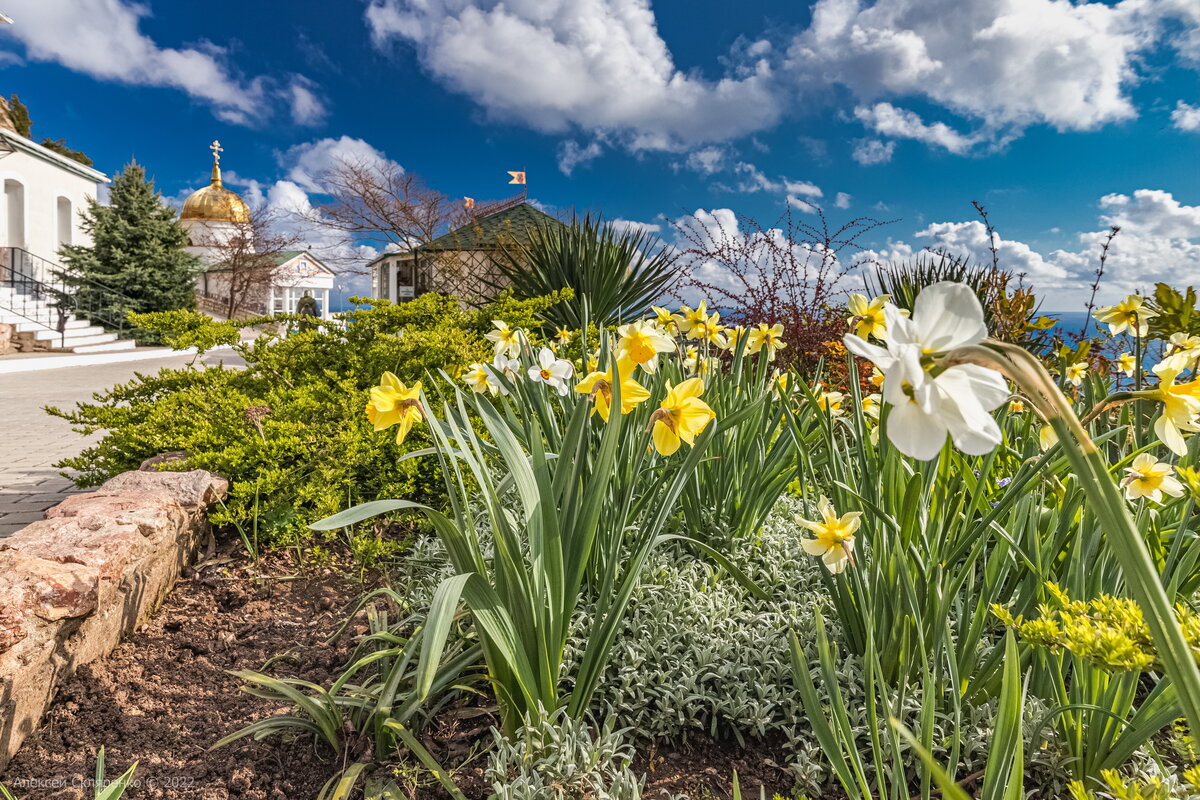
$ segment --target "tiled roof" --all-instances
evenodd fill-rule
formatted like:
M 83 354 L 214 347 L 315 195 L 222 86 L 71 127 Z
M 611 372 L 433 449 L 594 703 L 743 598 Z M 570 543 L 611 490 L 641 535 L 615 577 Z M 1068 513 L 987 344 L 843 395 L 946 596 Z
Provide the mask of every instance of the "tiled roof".
M 509 242 L 528 243 L 535 231 L 563 224 L 559 221 L 526 203 L 522 203 L 478 219 L 417 248 L 416 252 L 489 250 L 496 249 Z

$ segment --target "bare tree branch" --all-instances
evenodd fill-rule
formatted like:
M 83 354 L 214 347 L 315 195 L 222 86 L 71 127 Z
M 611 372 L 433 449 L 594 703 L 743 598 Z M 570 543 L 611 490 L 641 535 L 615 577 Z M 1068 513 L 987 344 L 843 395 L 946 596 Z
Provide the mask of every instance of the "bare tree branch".
M 348 240 L 366 241 L 385 246 L 390 244 L 405 249 L 431 241 L 449 229 L 470 222 L 467 211 L 443 194 L 427 187 L 421 178 L 392 163 L 362 159 L 341 159 L 319 177 L 323 190 L 333 199 L 318 206 L 310 222 L 344 234 Z

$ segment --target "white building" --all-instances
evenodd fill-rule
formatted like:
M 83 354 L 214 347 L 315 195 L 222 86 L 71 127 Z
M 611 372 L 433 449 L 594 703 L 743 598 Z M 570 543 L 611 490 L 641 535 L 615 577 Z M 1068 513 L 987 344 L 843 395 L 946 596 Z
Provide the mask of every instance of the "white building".
M 112 309 L 98 307 L 81 309 L 61 299 L 67 288 L 55 275 L 63 269 L 58 252 L 63 245 L 91 245 L 90 237 L 82 228 L 80 215 L 108 178 L 103 173 L 13 132 L 7 104 L 0 102 L 0 309 L 0 321 L 23 349 L 48 349 L 81 353 L 134 348 L 134 340 L 120 338 L 120 323 L 115 324 Z M 97 321 L 117 330 L 108 330 Z
M 239 195 L 223 186 L 219 164 L 221 148 L 218 141 L 211 145 L 214 160 L 209 185 L 194 192 L 185 200 L 180 213 L 180 223 L 188 233 L 189 243 L 186 249 L 201 261 L 205 271 L 198 276 L 197 297 L 200 310 L 221 317 L 228 316 L 231 292 L 237 294 L 234 315 L 294 313 L 299 298 L 310 292 L 316 300 L 321 318 L 330 318 L 329 295 L 334 283 L 334 273 L 308 250 L 292 250 L 275 254 L 269 282 L 257 276 L 247 280 L 230 267 L 230 250 L 236 247 L 245 250 L 254 239 L 250 208 Z M 248 281 L 252 285 L 249 292 L 245 287 Z
M 5 263 L 13 264 L 12 258 L 30 267 L 39 281 L 50 279 L 48 272 L 58 268 L 58 249 L 65 244 L 91 244 L 80 224 L 80 211 L 86 208 L 88 198 L 96 198 L 99 186 L 109 181 L 106 175 L 4 128 L 0 128 L 0 204 L 0 247 L 16 249 L 7 251 Z
M 249 315 L 284 314 L 295 313 L 298 301 L 307 293 L 311 293 L 317 303 L 318 315 L 326 320 L 332 317 L 329 308 L 329 294 L 333 287 L 335 274 L 308 250 L 293 250 L 276 253 L 274 257 L 276 263 L 269 286 L 255 292 L 237 307 L 237 313 Z M 231 279 L 230 270 L 218 267 L 205 270 L 198 278 L 197 297 L 200 310 L 222 317 L 228 316 L 228 301 Z

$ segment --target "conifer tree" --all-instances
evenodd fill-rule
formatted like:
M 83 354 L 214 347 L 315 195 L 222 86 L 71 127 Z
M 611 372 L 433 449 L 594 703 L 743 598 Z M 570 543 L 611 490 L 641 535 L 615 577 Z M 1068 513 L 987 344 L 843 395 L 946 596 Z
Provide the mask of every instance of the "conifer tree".
M 184 249 L 188 242 L 188 235 L 177 220 L 175 210 L 165 203 L 140 164 L 132 162 L 113 178 L 108 206 L 91 199 L 82 215 L 82 228 L 91 235 L 91 246 L 66 245 L 60 249 L 60 257 L 67 268 L 61 278 L 74 289 L 80 313 L 113 308 L 114 301 L 105 288 L 129 298 L 120 300 L 121 311 L 146 312 L 164 311 L 195 307 L 195 276 L 200 268 L 199 261 Z

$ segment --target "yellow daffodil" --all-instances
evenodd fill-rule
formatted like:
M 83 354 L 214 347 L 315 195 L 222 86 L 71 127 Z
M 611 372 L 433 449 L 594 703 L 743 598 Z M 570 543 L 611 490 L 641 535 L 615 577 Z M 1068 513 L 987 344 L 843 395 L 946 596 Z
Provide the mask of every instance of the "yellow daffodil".
M 604 421 L 608 421 L 612 400 L 614 379 L 612 367 L 606 372 L 592 371 L 574 388 L 576 392 L 590 395 L 594 403 L 593 413 L 598 413 Z M 616 369 L 619 380 L 622 414 L 628 414 L 638 405 L 650 398 L 650 392 L 630 377 L 636 366 L 633 362 L 627 359 L 618 359 Z
M 1068 382 L 1077 387 L 1081 385 L 1086 376 L 1088 369 L 1088 362 L 1084 361 L 1079 361 L 1067 366 L 1065 373 L 1065 377 Z
M 801 539 L 801 545 L 808 554 L 819 557 L 832 574 L 842 573 L 847 565 L 853 565 L 854 536 L 861 523 L 861 512 L 850 512 L 839 517 L 828 499 L 822 495 L 818 502 L 818 510 L 823 520 L 818 522 L 796 517 L 797 523 L 811 531 L 815 535 L 810 539 Z
M 853 293 L 848 297 L 847 308 L 851 316 L 847 320 L 847 325 L 852 327 L 854 333 L 861 338 L 866 339 L 872 336 L 883 341 L 886 337 L 887 331 L 884 310 L 884 306 L 891 300 L 889 295 L 881 295 L 871 300 L 859 293 Z
M 366 415 L 376 431 L 382 431 L 394 425 L 400 425 L 395 439 L 397 444 L 401 444 L 414 423 L 424 418 L 420 403 L 421 382 L 417 382 L 410 389 L 391 372 L 384 372 L 380 385 L 372 388 L 366 407 Z
M 747 330 L 744 326 L 740 326 L 729 327 L 724 330 L 725 340 L 722 347 L 731 353 L 735 353 L 739 344 L 742 340 L 747 338 Z
M 1172 474 L 1175 469 L 1172 465 L 1162 462 L 1149 453 L 1142 453 L 1134 459 L 1130 467 L 1126 469 L 1126 476 L 1122 482 L 1127 499 L 1134 500 L 1143 497 L 1154 503 L 1161 503 L 1163 494 L 1178 497 L 1184 494 L 1184 487 Z
M 1098 308 L 1095 312 L 1094 316 L 1097 321 L 1108 324 L 1112 335 L 1117 335 L 1127 330 L 1136 337 L 1145 337 L 1148 331 L 1149 323 L 1157 314 L 1144 306 L 1146 298 L 1136 295 L 1130 295 L 1115 305 Z
M 479 393 L 489 392 L 494 395 L 497 391 L 497 386 L 491 382 L 489 373 L 484 364 L 478 363 L 472 363 L 462 377 L 462 379 L 474 392 Z
M 1189 493 L 1196 499 L 1200 499 L 1200 471 L 1192 467 L 1177 467 L 1176 470 L 1179 476 L 1183 481 Z
M 694 325 L 700 323 L 706 323 L 708 319 L 708 314 L 706 305 L 706 301 L 702 300 L 695 310 L 687 306 L 681 306 L 679 313 L 672 317 L 679 331 L 684 334 L 688 334 Z
M 715 312 L 702 319 L 692 321 L 687 332 L 687 339 L 702 341 L 721 347 L 725 345 L 725 338 L 722 333 L 724 328 L 719 321 L 719 314 Z
M 704 382 L 699 378 L 691 378 L 669 389 L 666 397 L 651 417 L 649 424 L 655 449 L 663 456 L 670 456 L 678 450 L 682 441 L 692 446 L 695 439 L 715 417 L 715 413 L 700 397 L 704 391 Z
M 561 346 L 565 346 L 569 345 L 573 337 L 573 333 L 568 329 L 564 327 L 558 327 L 555 334 L 555 341 Z
M 789 373 L 781 370 L 775 370 L 773 377 L 773 390 L 777 397 L 782 397 L 788 395 L 789 379 Z
M 515 358 L 519 356 L 521 347 L 518 330 L 510 328 L 507 323 L 499 320 L 493 320 L 492 323 L 495 329 L 487 334 L 486 338 L 494 344 L 494 356 L 504 355 L 510 358 Z
M 1154 398 L 1163 404 L 1163 411 L 1154 424 L 1154 430 L 1159 439 L 1174 453 L 1181 456 L 1186 455 L 1187 447 L 1182 431 L 1196 431 L 1200 428 L 1197 424 L 1197 417 L 1200 413 L 1200 379 L 1177 385 L 1175 381 L 1178 375 L 1176 370 L 1165 367 L 1161 364 L 1155 367 L 1155 371 L 1159 378 L 1159 385 L 1152 391 Z
M 871 374 L 868 380 L 877 389 L 881 387 L 884 381 L 884 374 L 877 366 L 873 366 Z
M 677 328 L 677 321 L 675 315 L 666 308 L 662 307 L 650 306 L 655 315 L 655 320 L 659 326 L 665 330 L 669 331 Z
M 786 347 L 786 343 L 781 339 L 785 329 L 781 323 L 769 326 L 764 323 L 760 323 L 750 331 L 747 343 L 747 352 L 756 353 L 766 349 L 768 362 L 773 362 L 778 351 Z
M 1025 410 L 1024 402 L 1019 399 L 1015 398 L 1009 401 L 1008 409 L 1010 413 L 1023 413 Z
M 1048 424 L 1042 426 L 1039 432 L 1039 445 L 1041 450 L 1047 451 L 1058 442 L 1058 436 L 1052 426 Z
M 617 350 L 618 359 L 627 358 L 634 363 L 641 365 L 646 372 L 653 374 L 657 369 L 659 353 L 668 353 L 676 350 L 675 340 L 651 321 L 639 321 L 620 326 L 617 331 L 620 338 Z
M 1132 377 L 1135 373 L 1136 363 L 1135 357 L 1131 354 L 1126 352 L 1120 355 L 1116 362 L 1117 367 L 1128 377 Z
M 844 396 L 842 392 L 834 391 L 827 392 L 822 391 L 817 399 L 817 405 L 823 411 L 833 416 L 839 416 L 843 414 L 843 409 L 842 404 L 844 400 Z

